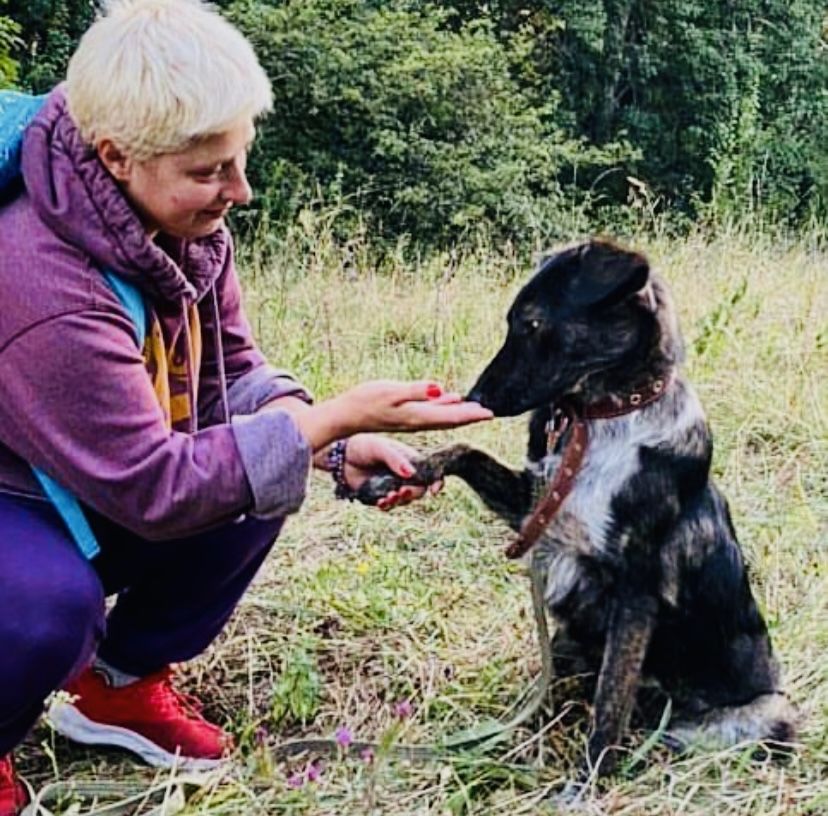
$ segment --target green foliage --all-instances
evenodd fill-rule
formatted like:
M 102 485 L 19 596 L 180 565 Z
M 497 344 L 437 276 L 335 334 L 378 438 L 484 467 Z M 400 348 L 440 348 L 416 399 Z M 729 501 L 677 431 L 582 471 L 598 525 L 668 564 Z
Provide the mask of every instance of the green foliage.
M 306 724 L 315 715 L 320 703 L 320 691 L 321 681 L 311 639 L 306 639 L 289 651 L 284 657 L 281 676 L 272 693 L 271 706 L 271 715 L 275 723 L 284 722 Z
M 555 6 L 564 22 L 543 73 L 552 87 L 566 89 L 563 98 L 571 101 L 576 130 L 597 144 L 624 136 L 640 150 L 640 159 L 627 169 L 674 207 L 702 212 L 714 219 L 752 211 L 798 223 L 825 208 L 828 189 L 824 146 L 828 116 L 828 63 L 823 32 L 824 4 L 821 0 L 747 0 L 724 4 L 693 0 L 565 0 Z M 618 203 L 625 194 L 621 173 L 607 178 L 607 193 Z
M 274 84 L 277 110 L 263 124 L 250 169 L 259 200 L 246 218 L 258 229 L 283 234 L 300 216 L 328 214 L 340 240 L 369 232 L 385 237 L 385 247 L 473 242 L 484 233 L 531 246 L 592 227 L 616 231 L 683 226 L 694 220 L 716 225 L 742 221 L 780 223 L 790 228 L 812 227 L 828 214 L 828 25 L 824 0 L 736 0 L 726 3 L 689 0 L 296 0 L 219 0 L 217 6 L 251 38 Z M 0 82 L 43 92 L 60 80 L 77 40 L 94 16 L 94 0 L 0 0 Z
M 9 87 L 15 84 L 18 74 L 18 64 L 11 54 L 20 42 L 18 36 L 20 32 L 20 27 L 15 21 L 8 17 L 0 14 L 0 89 Z M 0 10 L 6 5 L 0 0 Z
M 34 92 L 45 92 L 62 80 L 70 57 L 80 37 L 94 17 L 95 7 L 93 0 L 7 0 L 8 15 L 20 25 L 20 34 L 23 45 L 19 53 L 20 67 L 20 84 Z
M 252 40 L 275 86 L 276 110 L 264 125 L 252 171 L 270 214 L 287 215 L 319 190 L 325 200 L 343 201 L 367 215 L 371 227 L 387 235 L 410 234 L 421 240 L 438 241 L 463 235 L 485 223 L 511 236 L 540 228 L 553 233 L 565 210 L 559 176 L 562 167 L 585 161 L 590 154 L 555 124 L 558 97 L 550 95 L 543 105 L 537 104 L 512 74 L 530 46 L 518 33 L 499 41 L 489 20 L 482 18 L 451 28 L 451 16 L 442 8 L 393 0 L 382 4 L 352 0 L 292 0 L 275 4 L 240 0 L 229 5 L 228 14 Z

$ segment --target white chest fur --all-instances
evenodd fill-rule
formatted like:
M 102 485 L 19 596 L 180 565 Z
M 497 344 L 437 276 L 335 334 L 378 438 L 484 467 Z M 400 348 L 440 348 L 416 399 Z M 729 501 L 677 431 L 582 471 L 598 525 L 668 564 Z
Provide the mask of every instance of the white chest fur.
M 578 555 L 586 555 L 600 558 L 611 558 L 624 548 L 625 541 L 614 533 L 612 502 L 641 466 L 641 449 L 665 445 L 679 449 L 689 428 L 703 419 L 702 408 L 695 394 L 685 383 L 680 388 L 640 410 L 617 418 L 594 420 L 588 423 L 589 439 L 587 453 L 572 490 L 539 544 L 543 548 L 548 570 L 547 599 L 552 604 L 566 595 L 579 581 Z M 560 462 L 560 456 L 549 454 L 531 467 L 548 481 L 554 476 Z

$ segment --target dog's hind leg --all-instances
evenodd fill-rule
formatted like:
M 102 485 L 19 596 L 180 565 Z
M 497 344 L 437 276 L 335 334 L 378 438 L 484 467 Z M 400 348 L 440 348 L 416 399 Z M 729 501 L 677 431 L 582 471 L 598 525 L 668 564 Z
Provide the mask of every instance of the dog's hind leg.
M 456 444 L 437 450 L 414 462 L 416 473 L 411 479 L 404 480 L 390 473 L 371 477 L 357 490 L 357 498 L 365 504 L 375 504 L 381 497 L 405 484 L 427 485 L 451 475 L 461 477 L 480 497 L 486 505 L 513 529 L 518 531 L 525 516 L 530 513 L 535 499 L 542 487 L 542 481 L 528 470 L 516 471 L 504 465 L 485 452 L 462 444 Z
M 658 607 L 655 599 L 644 596 L 622 597 L 616 600 L 610 619 L 594 703 L 594 726 L 589 741 L 588 752 L 590 764 L 602 775 L 612 773 L 617 763 L 616 749 L 627 729 L 636 698 L 645 656 L 652 636 Z
M 782 692 L 764 693 L 744 705 L 724 706 L 712 710 L 697 718 L 672 722 L 665 736 L 665 743 L 678 750 L 694 747 L 716 750 L 725 748 L 744 742 L 765 742 L 774 754 L 783 755 L 789 751 L 796 737 L 796 726 L 797 714 L 795 708 Z

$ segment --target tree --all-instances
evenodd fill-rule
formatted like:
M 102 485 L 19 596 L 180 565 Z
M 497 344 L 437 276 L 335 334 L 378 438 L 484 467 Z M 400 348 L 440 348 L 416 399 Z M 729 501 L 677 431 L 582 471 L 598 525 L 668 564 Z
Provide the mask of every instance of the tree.
M 21 46 L 17 53 L 20 64 L 20 84 L 30 90 L 37 92 L 46 92 L 63 79 L 68 62 L 82 34 L 93 20 L 97 4 L 92 0 L 7 0 L 7 13 L 19 26 Z
M 20 43 L 19 37 L 20 29 L 19 25 L 5 15 L 0 15 L 0 89 L 9 87 L 15 84 L 18 74 L 18 64 L 12 55 L 15 49 Z M 0 9 L 5 5 L 0 2 Z
M 250 37 L 275 87 L 275 112 L 263 125 L 252 172 L 268 208 L 283 218 L 320 186 L 327 196 L 341 196 L 367 215 L 374 229 L 390 236 L 407 233 L 422 241 L 444 241 L 486 223 L 512 235 L 540 228 L 553 234 L 562 222 L 564 209 L 558 176 L 561 166 L 587 156 L 576 140 L 567 138 L 555 123 L 556 94 L 539 104 L 514 77 L 529 45 L 518 36 L 500 39 L 486 18 L 454 26 L 451 12 L 431 5 L 388 0 L 374 3 L 357 0 L 289 0 L 276 4 L 240 0 L 229 5 L 227 13 Z

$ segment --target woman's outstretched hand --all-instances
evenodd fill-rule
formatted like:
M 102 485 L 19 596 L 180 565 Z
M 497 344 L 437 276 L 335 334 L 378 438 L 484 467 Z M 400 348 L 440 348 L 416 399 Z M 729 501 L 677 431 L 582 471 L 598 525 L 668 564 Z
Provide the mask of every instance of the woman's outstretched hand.
M 493 417 L 492 412 L 477 403 L 464 401 L 459 394 L 445 393 L 440 385 L 429 381 L 407 382 L 379 380 L 362 383 L 333 398 L 310 407 L 294 416 L 295 420 L 314 450 L 318 450 L 337 438 L 349 437 L 362 432 L 400 432 L 447 429 L 487 420 Z

